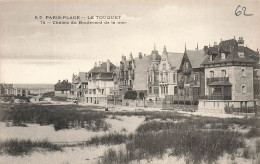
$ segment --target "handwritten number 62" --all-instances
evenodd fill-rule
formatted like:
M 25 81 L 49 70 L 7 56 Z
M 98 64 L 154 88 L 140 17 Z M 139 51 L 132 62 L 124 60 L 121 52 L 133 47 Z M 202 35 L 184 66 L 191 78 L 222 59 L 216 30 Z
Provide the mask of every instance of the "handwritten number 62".
M 239 5 L 238 6 L 235 11 L 235 15 L 238 16 L 242 13 L 243 10 L 243 14 L 246 16 L 251 16 L 254 14 L 246 14 L 246 7 L 243 7 Z M 241 10 L 237 10 L 240 8 L 242 7 L 242 12 Z

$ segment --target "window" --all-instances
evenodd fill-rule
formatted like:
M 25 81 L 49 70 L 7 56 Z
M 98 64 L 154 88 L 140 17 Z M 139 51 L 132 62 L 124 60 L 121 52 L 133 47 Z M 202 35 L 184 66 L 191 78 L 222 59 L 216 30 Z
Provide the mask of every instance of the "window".
M 242 76 L 246 76 L 245 73 L 245 69 L 242 69 L 241 72 L 242 72 Z
M 149 82 L 152 83 L 152 76 L 149 76 Z
M 189 64 L 187 60 L 185 63 L 185 68 L 189 69 L 187 68 L 189 68 Z
M 213 78 L 214 76 L 214 71 L 210 71 L 210 77 Z
M 164 62 L 163 66 L 163 70 L 167 69 L 166 68 L 166 64 Z
M 61 94 L 64 94 L 64 91 L 61 91 Z
M 149 93 L 152 93 L 152 87 L 149 87 Z
M 224 70 L 221 70 L 222 74 L 222 77 L 226 77 L 226 70 L 222 69 Z
M 243 84 L 241 88 L 242 92 L 242 93 L 246 93 L 246 86 L 244 85 Z
M 173 83 L 176 83 L 176 74 L 173 74 Z
M 165 74 L 166 78 L 166 82 L 168 82 L 168 74 L 167 73 Z
M 223 52 L 221 54 L 221 59 L 226 59 L 227 58 L 227 54 Z
M 194 74 L 193 77 L 193 81 L 197 81 L 197 74 Z

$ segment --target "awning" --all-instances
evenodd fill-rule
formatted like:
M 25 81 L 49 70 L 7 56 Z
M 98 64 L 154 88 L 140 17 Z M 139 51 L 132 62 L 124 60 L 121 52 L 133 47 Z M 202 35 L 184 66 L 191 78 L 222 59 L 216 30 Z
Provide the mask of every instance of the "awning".
M 226 81 L 216 81 L 218 82 L 213 82 L 208 85 L 210 86 L 232 86 L 232 84 L 230 82 Z

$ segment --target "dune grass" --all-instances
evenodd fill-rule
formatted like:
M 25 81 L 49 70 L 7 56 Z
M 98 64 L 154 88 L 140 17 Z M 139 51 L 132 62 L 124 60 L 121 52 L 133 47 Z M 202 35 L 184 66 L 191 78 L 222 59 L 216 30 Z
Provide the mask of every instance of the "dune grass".
M 150 159 L 154 157 L 163 158 L 168 153 L 169 156 L 183 157 L 187 163 L 213 163 L 226 153 L 232 155 L 240 148 L 244 149 L 245 156 L 247 155 L 245 141 L 244 143 L 245 136 L 231 128 L 235 125 L 250 127 L 254 127 L 256 123 L 256 119 L 233 119 L 229 118 L 225 119 L 221 119 L 197 117 L 186 117 L 188 118 L 183 118 L 173 121 L 167 119 L 163 120 L 154 119 L 146 121 L 137 128 L 136 132 L 132 137 L 127 139 L 125 143 L 125 149 L 116 150 L 110 149 L 104 153 L 104 156 L 101 163 L 128 163 L 132 161 L 138 161 L 142 159 Z M 254 137 L 256 132 L 251 132 Z
M 12 120 L 15 126 L 21 126 L 27 123 L 34 123 L 42 125 L 48 125 L 53 124 L 55 130 L 59 130 L 73 127 L 77 126 L 81 126 L 88 129 L 95 131 L 103 130 L 107 130 L 109 126 L 104 120 L 107 117 L 105 113 L 96 111 L 88 110 L 83 111 L 81 110 L 77 110 L 78 106 L 74 105 L 67 105 L 69 106 L 59 105 L 56 106 L 52 105 L 29 105 L 25 106 L 21 105 L 17 105 L 11 110 L 4 111 L 4 116 L 1 121 L 8 121 Z
M 61 147 L 57 145 L 51 143 L 46 140 L 40 141 L 22 140 L 14 139 L 10 139 L 3 142 L 0 142 L 0 151 L 1 153 L 10 155 L 14 156 L 25 155 L 30 153 L 36 150 L 41 151 L 62 151 Z

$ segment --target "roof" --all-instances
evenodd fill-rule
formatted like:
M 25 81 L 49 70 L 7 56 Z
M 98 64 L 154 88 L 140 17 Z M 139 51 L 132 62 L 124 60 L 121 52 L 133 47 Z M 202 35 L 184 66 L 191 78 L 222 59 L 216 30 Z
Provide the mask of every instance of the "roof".
M 13 84 L 0 84 L 3 88 L 8 89 L 14 89 L 14 88 Z
M 113 78 L 113 72 L 103 72 L 97 73 L 99 72 L 93 72 L 92 75 L 92 79 L 95 80 L 112 80 Z
M 79 77 L 81 82 L 84 83 L 88 82 L 86 74 L 88 73 L 86 72 L 79 72 L 78 77 Z
M 183 53 L 180 53 L 168 52 L 168 62 L 170 63 L 171 67 L 174 67 L 178 69 L 180 68 L 181 60 L 182 62 Z
M 226 81 L 216 81 L 218 82 L 213 82 L 207 85 L 212 86 L 232 86 L 232 84 L 230 82 Z
M 252 63 L 256 62 L 256 61 L 253 56 L 256 56 L 256 52 L 246 47 L 240 47 L 239 48 L 238 43 L 235 39 L 231 39 L 229 40 L 221 41 L 220 44 L 214 47 L 209 47 L 208 54 L 213 54 L 217 55 L 216 56 L 213 62 L 209 60 L 209 55 L 207 55 L 203 62 L 202 61 L 202 65 L 215 63 L 219 63 L 234 62 L 232 61 L 239 62 Z M 225 60 L 221 59 L 221 56 L 219 52 L 221 52 L 221 51 L 229 53 L 226 59 Z M 242 52 L 240 51 L 244 51 L 244 58 L 239 57 L 238 52 Z
M 145 55 L 147 56 L 143 56 L 141 59 L 137 58 L 134 59 L 135 65 L 135 77 L 134 86 L 135 90 L 146 90 L 147 78 L 147 71 L 149 67 L 149 63 L 151 55 Z
M 107 72 L 107 62 L 102 62 L 100 66 L 94 67 L 88 72 L 90 73 L 94 73 L 94 72 L 98 73 L 99 71 L 99 73 L 103 72 Z M 116 66 L 112 63 L 110 61 L 110 71 L 108 71 L 112 73 L 116 68 Z
M 199 68 L 201 67 L 201 63 L 204 61 L 206 54 L 204 49 L 199 49 L 201 50 L 186 50 L 186 52 L 188 56 L 190 63 L 193 69 L 194 68 Z
M 54 85 L 55 92 L 56 91 L 67 91 L 71 89 L 71 83 L 70 83 L 66 80 L 61 81 L 63 82 L 59 82 Z

